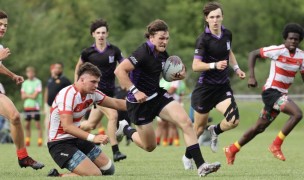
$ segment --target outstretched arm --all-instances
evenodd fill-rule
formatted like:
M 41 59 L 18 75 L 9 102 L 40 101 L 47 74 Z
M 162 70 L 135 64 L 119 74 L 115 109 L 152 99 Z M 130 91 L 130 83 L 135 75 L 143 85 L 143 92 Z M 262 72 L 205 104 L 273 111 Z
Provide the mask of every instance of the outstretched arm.
M 19 84 L 23 82 L 24 80 L 22 76 L 19 76 L 12 72 L 3 65 L 1 66 L 0 67 L 0 73 L 5 75 L 9 77 L 17 83 L 15 84 Z

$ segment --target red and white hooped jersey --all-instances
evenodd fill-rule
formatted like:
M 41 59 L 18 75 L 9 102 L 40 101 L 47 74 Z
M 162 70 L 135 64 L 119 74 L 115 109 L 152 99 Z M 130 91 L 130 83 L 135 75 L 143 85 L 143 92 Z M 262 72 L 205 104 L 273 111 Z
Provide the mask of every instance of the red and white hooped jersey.
M 87 111 L 90 109 L 94 102 L 98 105 L 100 105 L 106 96 L 97 89 L 94 94 L 88 94 L 85 96 L 81 96 L 80 91 L 79 93 L 73 84 L 62 89 L 57 95 L 52 105 L 50 112 L 50 119 L 48 137 L 48 141 L 55 141 L 67 139 L 76 138 L 76 137 L 63 131 L 63 127 L 61 126 L 60 115 L 65 114 L 69 114 L 73 116 L 73 124 L 78 127 L 80 127 L 80 121 Z
M 301 50 L 297 48 L 295 52 L 295 54 L 291 55 L 288 50 L 283 43 L 282 45 L 265 47 L 260 49 L 260 54 L 262 58 L 269 58 L 271 59 L 271 63 L 269 76 L 263 88 L 263 90 L 270 88 L 276 89 L 283 93 L 288 93 L 288 89 L 293 82 L 295 76 L 298 70 L 302 75 L 304 72 L 304 52 Z

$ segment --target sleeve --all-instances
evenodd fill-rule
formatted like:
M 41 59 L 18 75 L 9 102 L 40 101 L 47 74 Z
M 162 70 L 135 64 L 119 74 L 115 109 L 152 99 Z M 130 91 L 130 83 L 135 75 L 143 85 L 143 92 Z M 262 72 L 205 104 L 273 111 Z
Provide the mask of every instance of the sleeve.
M 269 58 L 273 60 L 277 60 L 277 59 L 279 56 L 283 47 L 279 46 L 273 46 L 275 45 L 271 46 L 260 48 L 260 56 L 263 58 Z
M 59 113 L 60 114 L 73 114 L 73 104 L 75 96 L 75 95 L 71 93 L 70 94 L 68 90 L 66 91 L 60 91 L 58 95 L 56 97 L 56 102 L 58 107 Z
M 87 49 L 84 49 L 81 53 L 80 59 L 81 57 L 82 62 L 87 62 L 88 60 L 88 58 L 89 54 Z
M 101 92 L 102 91 L 96 90 L 95 93 L 95 101 L 93 101 L 97 103 L 97 105 L 101 105 L 103 101 L 106 97 L 106 95 Z
M 133 67 L 137 67 L 141 65 L 145 60 L 145 58 L 143 58 L 143 52 L 142 54 L 141 49 L 138 49 L 132 53 L 130 57 L 129 55 L 129 58 L 128 58 L 130 62 L 135 66 Z
M 205 43 L 203 37 L 204 36 L 200 36 L 196 41 L 194 55 L 194 59 L 198 59 L 203 60 L 203 58 L 205 51 Z
M 115 60 L 120 63 L 122 62 L 124 58 L 122 53 L 120 49 L 117 47 L 115 49 Z

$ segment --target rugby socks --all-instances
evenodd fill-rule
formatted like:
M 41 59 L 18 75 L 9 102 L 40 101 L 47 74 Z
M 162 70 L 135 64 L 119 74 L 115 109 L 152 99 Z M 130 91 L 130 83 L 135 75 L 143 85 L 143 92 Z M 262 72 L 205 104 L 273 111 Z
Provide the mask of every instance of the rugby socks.
M 166 138 L 164 138 L 162 142 L 163 147 L 164 146 L 168 146 L 168 139 Z
M 37 143 L 39 147 L 42 146 L 43 141 L 42 138 L 38 138 L 38 139 Z
M 174 138 L 174 141 L 173 142 L 175 146 L 179 146 L 180 145 L 179 138 Z
M 18 150 L 17 151 L 17 155 L 19 160 L 23 159 L 24 158 L 28 157 L 28 154 L 26 148 L 24 148 L 26 147 L 22 148 Z
M 281 132 L 283 131 L 280 131 L 273 142 L 273 145 L 278 146 L 280 147 L 282 144 L 286 136 Z
M 204 163 L 205 163 L 204 159 L 203 159 L 201 151 L 198 143 L 193 145 L 192 145 L 188 147 L 187 146 L 186 152 L 187 154 L 187 150 L 191 156 L 191 158 L 192 156 L 195 163 L 197 168 L 198 168 Z M 188 158 L 186 155 L 185 156 Z
M 26 146 L 30 146 L 30 137 L 26 137 L 25 140 L 25 144 Z
M 160 137 L 156 137 L 156 141 L 157 145 L 160 145 L 161 138 Z
M 105 135 L 105 129 L 102 127 L 98 129 L 98 134 L 103 135 Z
M 112 150 L 113 154 L 114 154 L 119 151 L 119 148 L 117 143 L 116 145 L 114 145 L 112 146 Z
M 222 133 L 223 131 L 220 126 L 220 123 L 218 124 L 214 127 L 214 132 L 218 135 Z
M 232 153 L 237 153 L 239 151 L 241 147 L 239 143 L 238 142 L 237 140 L 234 144 L 230 145 L 230 147 L 229 148 Z
M 132 128 L 132 127 L 128 125 L 124 127 L 123 131 L 126 136 L 133 141 L 132 137 L 133 133 L 137 132 L 136 131 L 136 129 Z

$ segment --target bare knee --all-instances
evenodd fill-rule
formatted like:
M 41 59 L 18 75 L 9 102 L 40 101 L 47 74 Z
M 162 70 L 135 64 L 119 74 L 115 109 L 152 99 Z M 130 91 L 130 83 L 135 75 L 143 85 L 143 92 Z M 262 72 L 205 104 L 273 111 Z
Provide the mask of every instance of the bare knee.
M 10 121 L 12 125 L 17 126 L 15 125 L 20 125 L 21 123 L 20 116 L 19 112 L 15 112 L 11 114 L 9 118 Z
M 147 145 L 143 147 L 144 150 L 148 152 L 152 152 L 156 147 L 156 143 L 155 145 Z
M 303 115 L 302 111 L 298 111 L 294 116 L 294 117 L 296 121 L 300 121 L 302 119 Z

